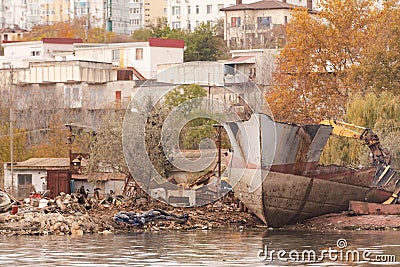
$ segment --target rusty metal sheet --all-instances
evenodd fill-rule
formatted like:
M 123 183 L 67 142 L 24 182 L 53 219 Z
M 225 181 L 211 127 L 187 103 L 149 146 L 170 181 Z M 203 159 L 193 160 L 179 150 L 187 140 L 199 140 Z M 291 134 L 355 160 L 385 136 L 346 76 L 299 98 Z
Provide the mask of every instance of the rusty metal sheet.
M 400 215 L 400 205 L 398 204 L 384 204 L 374 203 L 355 201 L 350 201 L 349 206 L 349 210 L 354 211 L 356 214 L 361 215 Z

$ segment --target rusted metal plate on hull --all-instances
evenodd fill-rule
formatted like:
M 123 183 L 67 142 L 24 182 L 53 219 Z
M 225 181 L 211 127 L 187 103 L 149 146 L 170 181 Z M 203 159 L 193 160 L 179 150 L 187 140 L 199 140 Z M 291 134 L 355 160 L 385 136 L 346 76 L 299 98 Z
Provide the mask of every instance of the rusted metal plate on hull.
M 349 210 L 353 211 L 358 215 L 400 215 L 400 205 L 398 204 L 384 204 L 374 203 L 355 201 L 350 201 L 349 206 Z
M 255 187 L 254 190 L 250 190 L 251 186 L 255 179 L 259 179 L 260 173 L 257 172 L 260 170 L 252 169 L 247 169 L 244 173 L 242 168 L 232 168 L 231 171 L 233 177 L 240 177 L 240 179 L 237 183 L 233 184 L 233 188 L 236 196 L 245 204 L 248 209 L 265 223 L 267 224 L 264 214 L 262 194 L 262 186 Z
M 249 121 L 228 123 L 225 125 L 232 144 L 233 154 L 227 169 L 228 175 L 235 184 L 234 189 L 239 199 L 255 214 L 270 226 L 278 227 L 305 219 L 329 213 L 347 210 L 350 200 L 381 202 L 387 199 L 392 193 L 384 190 L 373 189 L 369 187 L 374 176 L 373 169 L 356 170 L 338 166 L 318 166 L 319 158 L 332 130 L 331 126 L 317 125 L 301 126 L 275 122 L 266 115 L 254 113 Z M 258 183 L 262 183 L 262 190 L 255 187 Z

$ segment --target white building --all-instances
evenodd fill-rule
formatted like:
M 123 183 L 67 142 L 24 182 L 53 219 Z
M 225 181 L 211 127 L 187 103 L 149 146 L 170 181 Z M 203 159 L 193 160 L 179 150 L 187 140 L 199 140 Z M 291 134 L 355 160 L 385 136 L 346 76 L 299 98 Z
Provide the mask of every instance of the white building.
M 5 68 L 12 66 L 15 68 L 29 68 L 29 77 L 25 73 L 20 82 L 29 83 L 29 79 L 34 78 L 33 82 L 39 82 L 43 81 L 50 82 L 60 82 L 68 72 L 62 72 L 60 78 L 52 69 L 55 65 L 48 62 L 61 61 L 73 61 L 76 63 L 57 63 L 56 66 L 77 66 L 75 74 L 78 80 L 80 79 L 87 80 L 78 77 L 91 77 L 90 73 L 85 76 L 85 72 L 81 72 L 78 66 L 88 65 L 89 63 L 81 63 L 77 65 L 76 61 L 86 61 L 112 64 L 112 67 L 119 69 L 131 69 L 139 79 L 149 79 L 157 74 L 157 64 L 174 64 L 183 62 L 184 44 L 183 40 L 166 39 L 150 38 L 148 42 L 118 43 L 101 44 L 95 43 L 82 43 L 82 39 L 58 38 L 44 38 L 40 41 L 20 42 L 7 42 L 2 44 L 4 48 L 4 56 L 0 57 L 0 67 Z M 47 73 L 51 71 L 45 78 L 38 77 L 36 72 L 31 72 L 34 67 L 33 62 L 46 62 L 49 70 L 44 70 L 42 64 L 35 66 Z M 112 76 L 103 76 L 109 74 L 105 74 L 99 77 L 101 81 L 106 82 L 113 80 Z M 107 69 L 110 67 L 104 66 L 99 66 L 103 69 Z M 42 71 L 38 74 L 42 75 Z
M 47 189 L 52 190 L 48 183 L 48 171 L 67 171 L 69 167 L 69 158 L 30 158 L 28 160 L 14 163 L 11 177 L 11 164 L 9 163 L 4 164 L 4 185 L 6 192 L 11 194 L 20 199 L 28 197 L 31 192 L 43 193 Z M 88 182 L 89 176 L 80 174 L 74 174 L 70 177 L 65 177 L 67 181 L 60 184 L 61 186 L 55 190 L 66 192 L 65 193 L 75 192 L 82 186 L 89 190 L 91 196 L 93 196 L 94 188 L 99 187 L 101 196 L 103 196 L 111 190 L 113 190 L 117 196 L 118 195 L 122 194 L 125 183 L 125 175 L 117 173 L 100 173 L 96 175 L 97 182 Z M 52 181 L 57 183 L 59 181 Z M 61 177 L 55 177 L 56 179 Z
M 290 3 L 285 0 L 281 1 L 275 0 L 265 0 L 247 4 L 241 4 L 240 2 L 236 5 L 221 9 L 224 11 L 224 38 L 227 42 L 228 46 L 234 49 L 274 48 L 278 45 L 280 38 L 284 38 L 284 34 L 281 26 L 287 23 L 291 20 L 291 13 L 294 8 L 297 8 L 301 6 Z M 310 1 L 312 0 L 300 0 L 298 1 L 290 1 L 307 7 L 311 12 L 313 9 L 313 4 L 316 0 Z
M 14 195 L 18 198 L 24 198 L 29 197 L 29 195 L 32 191 L 41 192 L 43 193 L 46 189 L 46 182 L 47 170 L 51 170 L 68 169 L 69 163 L 69 158 L 32 158 L 22 162 L 16 162 L 13 164 L 12 177 L 11 176 L 11 163 L 4 163 L 4 187 L 5 191 Z
M 58 59 L 62 59 L 62 57 L 58 58 L 57 59 L 57 55 L 62 54 L 72 55 L 74 50 L 74 43 L 83 43 L 82 39 L 66 38 L 44 38 L 40 41 L 18 42 L 4 42 L 2 45 L 4 49 L 4 56 L 0 57 L 1 67 L 8 67 L 11 65 L 18 68 L 23 67 L 28 67 L 30 62 L 54 61 Z
M 220 9 L 238 5 L 247 5 L 258 1 L 256 0 L 181 0 L 167 0 L 167 17 L 170 27 L 174 29 L 187 29 L 192 30 L 198 26 L 202 22 L 206 23 L 209 22 L 213 25 L 220 19 L 224 19 L 224 12 Z M 314 7 L 317 0 L 282 0 L 281 2 L 299 6 L 305 6 L 305 7 L 314 3 Z
M 248 50 L 231 50 L 232 58 L 221 62 L 226 66 L 225 71 L 225 83 L 234 83 L 241 82 L 242 77 L 244 77 L 251 80 L 260 86 L 269 86 L 272 80 L 272 74 L 275 69 L 276 65 L 275 61 L 279 51 L 278 49 L 252 49 Z
M 182 40 L 166 39 L 150 38 L 148 42 L 121 43 L 105 44 L 92 44 L 86 43 L 80 44 L 76 44 L 74 49 L 75 53 L 75 59 L 100 62 L 112 63 L 114 67 L 123 68 L 128 68 L 132 67 L 138 71 L 145 79 L 151 79 L 157 74 L 157 65 L 164 64 L 183 63 L 184 41 Z
M 216 23 L 219 19 L 223 18 L 224 13 L 220 9 L 231 6 L 235 5 L 236 0 L 220 0 L 216 1 L 212 0 L 167 0 L 167 16 L 168 22 L 171 28 L 176 29 L 187 29 L 192 30 L 196 28 L 200 23 L 205 22 L 205 23 L 210 22 L 211 24 Z

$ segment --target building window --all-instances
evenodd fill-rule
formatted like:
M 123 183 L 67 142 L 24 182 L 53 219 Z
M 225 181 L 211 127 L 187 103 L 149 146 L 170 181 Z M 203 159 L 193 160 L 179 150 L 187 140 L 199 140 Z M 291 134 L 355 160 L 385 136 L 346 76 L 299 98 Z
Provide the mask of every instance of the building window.
M 130 8 L 130 14 L 140 14 L 140 8 Z
M 140 25 L 140 19 L 131 19 L 130 22 L 131 25 Z
M 240 27 L 241 25 L 241 18 L 239 17 L 231 17 L 231 27 Z
M 135 59 L 138 60 L 143 60 L 143 48 L 136 48 L 135 55 Z
M 189 4 L 187 7 L 187 14 L 190 15 L 191 13 L 191 8 Z
M 212 12 L 212 5 L 208 5 L 206 6 L 207 14 L 211 14 Z
M 167 8 L 164 8 L 163 11 L 164 14 L 167 14 Z
M 223 7 L 224 9 L 224 4 L 218 4 L 218 11 L 220 11 Z
M 172 15 L 180 15 L 180 6 L 173 6 L 172 9 Z
M 196 5 L 196 14 L 199 14 L 199 5 Z
M 284 16 L 284 24 L 287 24 L 288 22 L 288 17 L 286 16 Z
M 270 16 L 266 17 L 258 17 L 257 19 L 257 23 L 259 28 L 266 28 L 270 27 L 271 23 L 272 20 Z
M 180 29 L 181 27 L 181 23 L 179 22 L 172 22 L 172 28 L 175 29 Z
M 80 91 L 79 89 L 81 88 L 75 87 L 74 86 L 72 93 L 72 101 L 79 101 L 80 99 L 79 94 L 80 96 Z
M 112 50 L 112 61 L 118 61 L 120 58 L 120 50 Z
M 31 51 L 31 56 L 40 56 L 40 51 Z
M 20 198 L 24 198 L 29 196 L 29 195 L 32 191 L 32 186 L 33 188 L 32 181 L 32 174 L 19 174 L 17 175 L 18 181 L 18 195 Z

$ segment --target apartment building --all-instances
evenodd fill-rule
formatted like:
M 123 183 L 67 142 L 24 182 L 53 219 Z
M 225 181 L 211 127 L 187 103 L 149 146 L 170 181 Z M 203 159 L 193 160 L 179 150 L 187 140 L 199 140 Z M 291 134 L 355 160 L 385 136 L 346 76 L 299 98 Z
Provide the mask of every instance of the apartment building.
M 279 38 L 283 38 L 282 26 L 289 22 L 291 18 L 291 10 L 299 6 L 291 3 L 295 2 L 300 4 L 304 7 L 308 7 L 311 13 L 314 5 L 312 0 L 302 0 L 288 1 L 268 0 L 260 1 L 249 4 L 244 4 L 239 0 L 238 0 L 236 5 L 221 9 L 224 13 L 224 38 L 227 42 L 228 46 L 234 49 L 276 48 L 279 43 Z
M 144 17 L 143 10 L 143 0 L 4 0 L 0 2 L 0 24 L 1 28 L 13 28 L 17 27 L 29 30 L 36 25 L 42 25 L 53 24 L 57 22 L 67 22 L 77 18 L 85 19 L 87 27 L 100 27 L 119 34 L 129 34 L 135 29 L 143 27 L 143 21 Z M 139 8 L 139 11 L 132 13 L 132 8 Z
M 223 18 L 224 13 L 220 10 L 225 7 L 231 6 L 235 4 L 235 0 L 220 0 L 216 1 L 212 0 L 168 0 L 167 5 L 167 16 L 168 22 L 171 28 L 176 29 L 185 29 L 192 30 L 197 27 L 200 23 L 205 22 L 216 23 L 218 19 Z
M 148 26 L 153 25 L 156 23 L 159 18 L 167 17 L 167 0 L 144 0 L 144 26 Z

